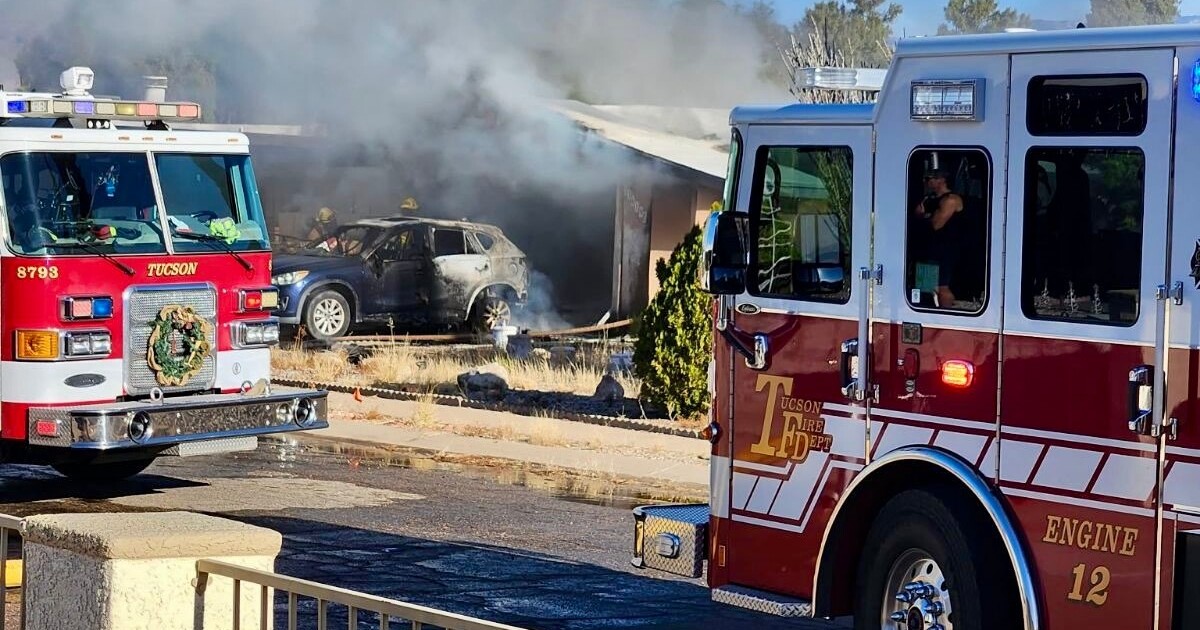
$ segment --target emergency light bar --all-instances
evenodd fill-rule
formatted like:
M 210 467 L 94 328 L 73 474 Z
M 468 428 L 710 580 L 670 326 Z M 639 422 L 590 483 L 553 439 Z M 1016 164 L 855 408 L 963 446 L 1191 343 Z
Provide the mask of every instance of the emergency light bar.
M 119 100 L 97 98 L 87 93 L 83 86 L 91 87 L 91 69 L 76 67 L 64 72 L 61 79 L 65 89 L 63 94 L 43 93 L 9 93 L 0 91 L 0 99 L 4 104 L 0 112 L 0 118 L 83 118 L 88 120 L 88 127 L 107 126 L 106 120 L 172 121 L 198 121 L 202 111 L 198 104 L 189 102 L 162 102 Z
M 800 87 L 814 89 L 840 90 L 881 91 L 887 70 L 879 69 L 845 68 L 827 67 L 809 67 L 800 69 L 797 78 Z

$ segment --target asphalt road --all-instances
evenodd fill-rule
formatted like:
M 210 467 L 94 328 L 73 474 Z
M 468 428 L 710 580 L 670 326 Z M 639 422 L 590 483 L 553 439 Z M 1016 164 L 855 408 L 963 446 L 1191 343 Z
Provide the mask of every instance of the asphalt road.
M 185 509 L 219 515 L 278 530 L 285 538 L 277 569 L 281 573 L 533 629 L 678 628 L 830 629 L 838 626 L 810 620 L 789 621 L 712 603 L 702 581 L 677 579 L 633 569 L 628 564 L 632 520 L 628 510 L 637 489 L 598 486 L 594 481 L 551 472 L 460 462 L 449 463 L 420 454 L 295 441 L 263 444 L 256 452 L 213 457 L 161 460 L 138 479 L 110 487 L 86 487 L 71 483 L 42 468 L 0 466 L 0 512 L 21 516 L 57 512 Z M 332 619 L 345 627 L 345 612 L 336 610 Z M 359 628 L 375 627 L 363 616 Z M 308 623 L 316 627 L 307 603 Z

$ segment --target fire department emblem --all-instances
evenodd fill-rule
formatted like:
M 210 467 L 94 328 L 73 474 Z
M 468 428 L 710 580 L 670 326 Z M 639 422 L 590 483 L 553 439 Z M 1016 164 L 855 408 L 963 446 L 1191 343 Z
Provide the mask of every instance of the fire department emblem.
M 164 386 L 183 386 L 203 368 L 205 358 L 211 353 L 211 345 L 208 338 L 213 326 L 190 306 L 169 305 L 162 308 L 151 324 L 152 330 L 148 343 L 147 362 L 155 373 L 157 382 Z

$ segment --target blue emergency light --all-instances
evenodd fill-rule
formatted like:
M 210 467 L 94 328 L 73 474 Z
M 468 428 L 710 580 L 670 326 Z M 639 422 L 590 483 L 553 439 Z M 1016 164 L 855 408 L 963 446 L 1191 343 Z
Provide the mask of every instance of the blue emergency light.
M 95 318 L 107 318 L 112 316 L 113 312 L 113 300 L 110 298 L 104 297 L 106 298 L 95 298 L 92 302 L 92 316 Z
M 1193 66 L 1191 91 L 1194 99 L 1200 102 L 1200 60 L 1197 60 Z

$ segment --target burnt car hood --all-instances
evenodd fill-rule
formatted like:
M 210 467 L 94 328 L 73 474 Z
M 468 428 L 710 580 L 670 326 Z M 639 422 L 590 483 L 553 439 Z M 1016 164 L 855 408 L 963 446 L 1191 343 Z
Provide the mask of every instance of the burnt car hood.
M 272 274 L 277 275 L 289 272 L 303 270 L 314 272 L 360 268 L 364 262 L 361 257 L 353 256 L 285 254 L 274 256 L 272 262 Z

